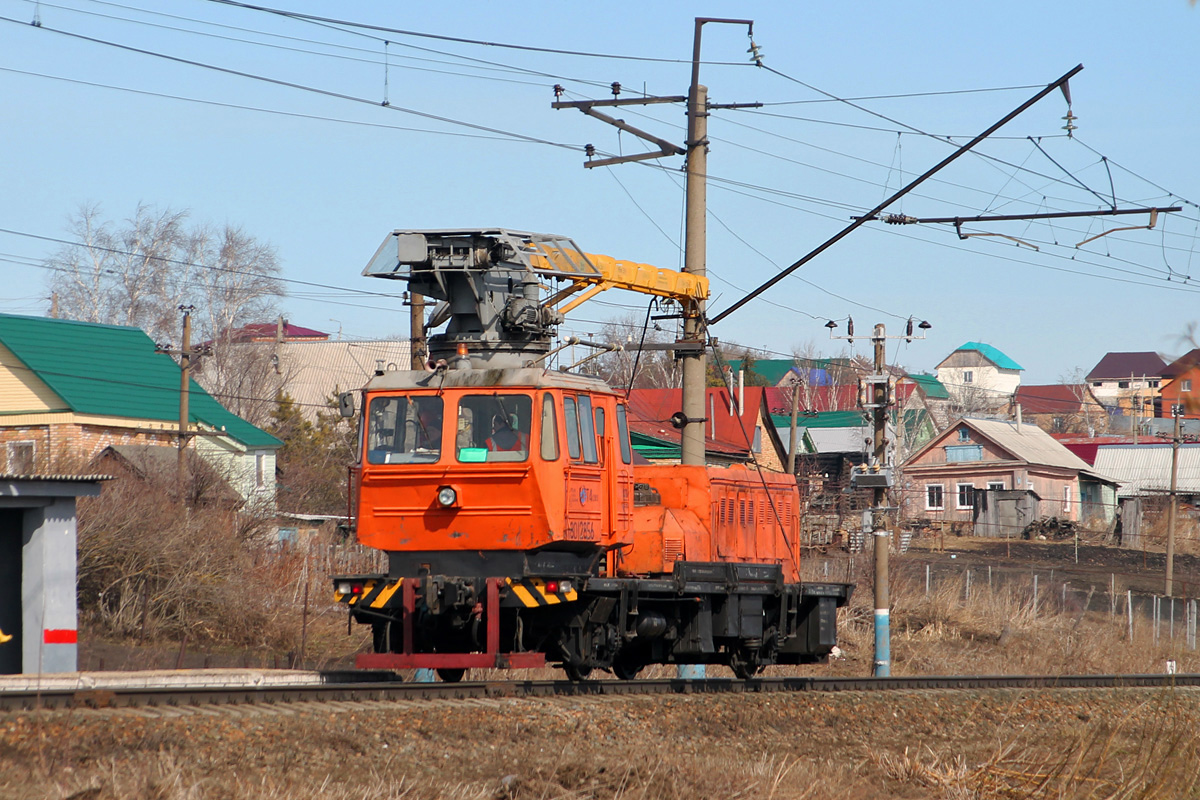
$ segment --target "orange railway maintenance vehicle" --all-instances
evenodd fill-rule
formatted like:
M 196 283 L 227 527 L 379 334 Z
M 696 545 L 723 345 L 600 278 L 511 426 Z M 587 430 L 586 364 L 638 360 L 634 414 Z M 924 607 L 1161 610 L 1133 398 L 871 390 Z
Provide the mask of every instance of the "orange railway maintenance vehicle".
M 707 296 L 707 281 L 691 275 L 584 253 L 568 238 L 500 229 L 393 231 L 385 240 L 363 274 L 407 281 L 412 291 L 439 301 L 425 327 L 446 329 L 429 337 L 429 369 L 381 371 L 362 390 L 359 459 L 352 471 L 353 523 L 359 543 L 387 553 L 387 574 L 335 576 L 335 595 L 356 622 L 372 626 L 374 651 L 357 658 L 360 669 L 434 668 L 443 680 L 460 680 L 467 669 L 561 666 L 574 681 L 602 669 L 629 680 L 648 664 L 726 664 L 740 677 L 750 677 L 767 665 L 822 662 L 836 643 L 836 610 L 850 598 L 850 585 L 801 582 L 797 486 L 793 476 L 744 468 L 634 464 L 624 396 L 595 377 L 549 367 L 554 331 L 567 312 L 596 293 L 617 287 L 687 302 Z M 565 288 L 543 298 L 548 281 L 566 282 Z M 344 413 L 354 414 L 353 398 L 343 398 Z

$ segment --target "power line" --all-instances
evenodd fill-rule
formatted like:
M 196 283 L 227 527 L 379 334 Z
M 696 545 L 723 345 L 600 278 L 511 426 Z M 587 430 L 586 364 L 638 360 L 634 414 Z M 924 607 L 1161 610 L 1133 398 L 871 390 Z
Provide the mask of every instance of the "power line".
M 488 41 L 408 30 L 294 12 L 230 0 L 208 0 L 208 2 L 267 13 L 298 20 L 319 22 L 359 29 L 376 31 L 394 35 L 407 36 L 481 46 L 551 54 L 617 60 L 678 64 L 692 64 L 691 59 L 674 59 L 602 53 L 541 47 L 519 44 Z M 753 66 L 747 62 L 701 62 L 708 65 L 735 66 Z
M 401 106 L 380 103 L 364 98 L 246 72 L 109 41 L 80 34 L 47 27 L 43 25 L 36 29 L 129 52 L 162 59 L 176 63 L 203 68 L 221 73 L 308 92 L 322 96 L 359 103 L 485 132 L 509 137 L 514 139 L 576 151 L 583 151 L 582 147 L 548 140 L 456 119 Z M 26 26 L 22 21 L 0 16 L 0 21 Z M 216 3 L 221 0 L 209 0 Z

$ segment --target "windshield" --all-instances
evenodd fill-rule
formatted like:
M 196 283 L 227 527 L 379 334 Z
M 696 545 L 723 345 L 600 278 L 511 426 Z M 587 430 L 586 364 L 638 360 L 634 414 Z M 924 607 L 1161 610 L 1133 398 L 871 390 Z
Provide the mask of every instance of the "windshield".
M 456 451 L 459 462 L 526 461 L 529 455 L 530 433 L 532 426 L 532 398 L 527 394 L 489 394 L 465 395 L 459 400 L 456 435 Z
M 444 422 L 442 398 L 434 396 L 393 396 L 372 398 L 367 415 L 367 463 L 374 464 L 431 463 L 439 460 Z

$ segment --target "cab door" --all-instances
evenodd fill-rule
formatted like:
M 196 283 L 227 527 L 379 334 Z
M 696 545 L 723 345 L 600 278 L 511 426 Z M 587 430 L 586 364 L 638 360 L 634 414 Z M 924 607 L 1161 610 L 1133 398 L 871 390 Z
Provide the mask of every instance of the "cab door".
M 565 480 L 565 515 L 564 538 L 571 541 L 600 543 L 610 528 L 609 490 L 595 426 L 595 410 L 590 394 L 563 394 L 564 439 L 566 443 Z

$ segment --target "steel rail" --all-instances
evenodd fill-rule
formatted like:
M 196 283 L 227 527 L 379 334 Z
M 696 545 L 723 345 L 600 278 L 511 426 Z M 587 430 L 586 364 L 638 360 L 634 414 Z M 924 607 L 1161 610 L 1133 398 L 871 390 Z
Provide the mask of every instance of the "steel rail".
M 342 672 L 337 683 L 263 686 L 133 687 L 73 689 L 8 689 L 0 691 L 0 711 L 14 712 L 47 709 L 164 707 L 329 702 L 413 701 L 443 699 L 650 695 L 655 694 L 724 694 L 786 692 L 869 692 L 873 691 L 1115 689 L 1144 688 L 1156 689 L 1200 687 L 1200 674 L 1069 675 L 1065 676 L 948 676 L 857 677 L 763 677 L 746 680 L 726 679 L 677 680 L 509 681 L 446 683 L 415 683 L 381 678 L 377 672 L 352 677 Z

